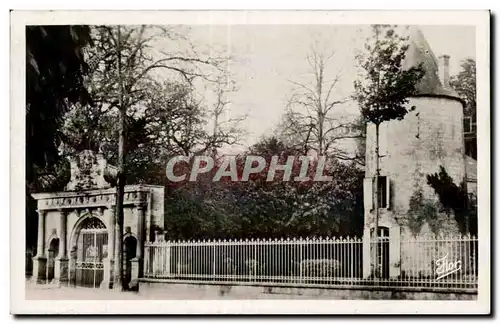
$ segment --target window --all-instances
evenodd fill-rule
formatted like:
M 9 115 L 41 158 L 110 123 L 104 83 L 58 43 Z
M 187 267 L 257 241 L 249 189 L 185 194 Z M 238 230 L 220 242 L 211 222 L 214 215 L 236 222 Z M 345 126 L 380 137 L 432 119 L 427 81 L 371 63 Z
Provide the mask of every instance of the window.
M 389 238 L 389 230 L 388 228 L 383 226 L 379 226 L 378 229 L 378 237 L 383 240 L 388 240 Z M 371 234 L 371 236 L 373 236 L 374 230 L 374 228 L 371 228 L 370 232 Z
M 379 177 L 378 186 L 378 200 L 379 208 L 387 208 L 388 204 L 388 200 L 387 189 L 388 188 L 387 181 L 387 177 L 385 176 L 381 176 Z
M 470 118 L 468 117 L 464 117 L 463 120 L 463 125 L 464 133 L 470 133 L 471 129 L 470 124 Z
M 464 125 L 464 133 L 467 134 L 471 134 L 476 132 L 476 124 L 470 116 L 466 116 L 463 120 Z
M 378 183 L 378 202 L 379 208 L 385 208 L 390 209 L 390 181 L 388 177 L 384 176 L 380 176 Z M 375 196 L 375 190 L 373 190 L 374 186 L 375 178 L 364 178 L 364 192 L 363 190 L 364 197 L 365 209 L 370 211 L 374 210 Z

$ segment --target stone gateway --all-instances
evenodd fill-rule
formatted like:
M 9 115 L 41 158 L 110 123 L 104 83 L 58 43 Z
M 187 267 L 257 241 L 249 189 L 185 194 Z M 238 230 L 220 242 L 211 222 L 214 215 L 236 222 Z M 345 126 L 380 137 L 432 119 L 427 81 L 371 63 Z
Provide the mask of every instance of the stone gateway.
M 33 260 L 33 280 L 37 283 L 50 283 L 75 286 L 111 288 L 113 284 L 113 275 L 114 253 L 117 243 L 115 239 L 115 208 L 116 190 L 107 179 L 112 179 L 116 174 L 116 168 L 108 164 L 102 155 L 89 151 L 83 151 L 71 160 L 71 179 L 63 192 L 43 193 L 36 193 L 32 195 L 37 201 L 38 219 L 37 253 Z M 141 273 L 144 244 L 146 240 L 151 241 L 155 226 L 163 227 L 164 188 L 160 186 L 144 185 L 127 185 L 125 189 L 124 206 L 124 240 L 123 244 L 124 258 L 123 271 L 131 289 L 137 284 L 137 280 Z

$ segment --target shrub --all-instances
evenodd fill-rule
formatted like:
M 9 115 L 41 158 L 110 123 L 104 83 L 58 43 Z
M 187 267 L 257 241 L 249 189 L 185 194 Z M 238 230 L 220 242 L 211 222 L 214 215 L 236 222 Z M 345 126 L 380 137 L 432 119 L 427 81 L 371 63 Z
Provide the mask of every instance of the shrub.
M 265 265 L 262 263 L 261 263 L 254 259 L 249 259 L 245 261 L 245 265 L 248 270 L 250 275 L 257 275 L 262 274 Z
M 236 265 L 233 259 L 228 257 L 227 257 L 223 260 L 224 268 L 224 274 L 229 275 L 237 274 L 236 273 Z
M 191 274 L 190 271 L 190 264 L 188 263 L 179 263 L 181 262 L 177 263 L 177 274 L 183 274 L 183 275 L 187 274 Z
M 340 267 L 340 263 L 338 260 L 326 259 L 307 259 L 309 260 L 304 260 L 300 262 L 300 268 L 303 276 L 316 277 L 334 277 L 339 271 Z

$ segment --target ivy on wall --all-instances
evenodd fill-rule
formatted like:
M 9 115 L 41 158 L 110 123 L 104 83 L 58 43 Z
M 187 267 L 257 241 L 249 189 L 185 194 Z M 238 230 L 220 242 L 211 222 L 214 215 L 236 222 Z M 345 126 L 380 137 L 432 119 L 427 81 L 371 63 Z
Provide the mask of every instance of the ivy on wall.
M 469 234 L 477 235 L 477 206 L 475 196 L 468 194 L 465 182 L 461 182 L 459 185 L 455 184 L 453 180 L 449 175 L 443 166 L 440 166 L 439 172 L 427 176 L 427 182 L 434 190 L 438 197 L 442 207 L 442 211 L 449 213 L 453 212 L 455 219 L 462 234 L 471 233 Z
M 437 235 L 439 232 L 439 224 L 437 221 L 438 217 L 437 216 L 438 210 L 435 203 L 428 199 L 424 198 L 423 193 L 421 188 L 418 188 L 413 194 L 410 198 L 409 203 L 409 208 L 407 216 L 407 224 L 409 229 L 413 236 L 417 236 L 421 231 L 424 224 L 427 223 L 429 226 L 433 234 Z

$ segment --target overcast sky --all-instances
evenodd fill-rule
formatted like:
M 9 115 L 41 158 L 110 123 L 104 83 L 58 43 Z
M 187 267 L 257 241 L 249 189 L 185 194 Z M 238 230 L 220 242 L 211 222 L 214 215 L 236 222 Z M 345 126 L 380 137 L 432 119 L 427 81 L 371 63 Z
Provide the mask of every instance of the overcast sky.
M 327 75 L 333 76 L 341 71 L 341 81 L 336 89 L 335 96 L 340 98 L 348 96 L 353 90 L 353 82 L 356 77 L 356 62 L 354 56 L 362 47 L 366 38 L 369 34 L 369 26 L 347 25 L 232 25 L 222 26 L 218 25 L 204 26 L 191 26 L 191 38 L 194 43 L 207 43 L 221 49 L 234 58 L 229 68 L 240 91 L 230 95 L 232 115 L 248 114 L 247 119 L 240 125 L 249 133 L 242 141 L 242 147 L 246 147 L 254 143 L 262 136 L 272 131 L 279 122 L 285 108 L 287 96 L 291 93 L 293 86 L 289 80 L 307 82 L 310 78 L 308 65 L 306 58 L 313 45 L 326 53 L 336 52 L 327 68 Z M 420 26 L 435 55 L 447 54 L 451 56 L 450 63 L 450 74 L 454 76 L 459 70 L 461 60 L 469 57 L 475 59 L 475 28 L 468 26 Z M 339 108 L 337 114 L 344 116 L 358 114 L 354 102 Z M 237 146 L 230 151 L 240 151 Z

